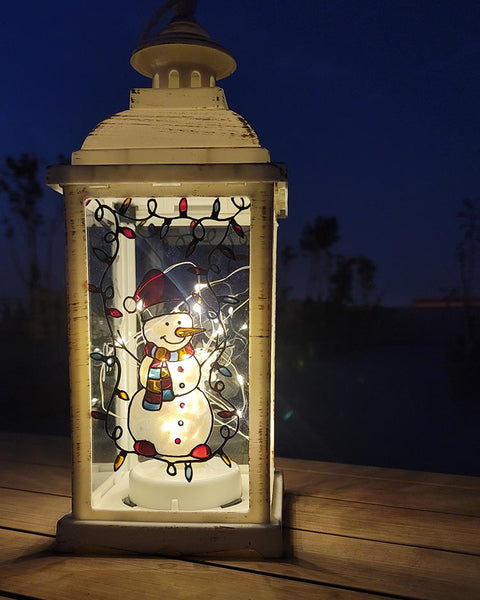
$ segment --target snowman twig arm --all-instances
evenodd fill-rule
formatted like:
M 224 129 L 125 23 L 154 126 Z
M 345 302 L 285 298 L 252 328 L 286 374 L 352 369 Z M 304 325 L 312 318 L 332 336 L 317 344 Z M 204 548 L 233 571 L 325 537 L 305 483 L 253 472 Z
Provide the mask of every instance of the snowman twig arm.
M 224 349 L 225 347 L 225 341 L 219 342 L 218 338 L 217 338 L 212 349 L 208 349 L 205 358 L 199 362 L 201 369 L 206 365 L 208 366 L 210 363 L 217 359 Z
M 122 349 L 139 364 L 141 363 L 140 359 L 128 349 L 119 331 L 117 330 L 118 339 L 116 343 L 117 347 Z

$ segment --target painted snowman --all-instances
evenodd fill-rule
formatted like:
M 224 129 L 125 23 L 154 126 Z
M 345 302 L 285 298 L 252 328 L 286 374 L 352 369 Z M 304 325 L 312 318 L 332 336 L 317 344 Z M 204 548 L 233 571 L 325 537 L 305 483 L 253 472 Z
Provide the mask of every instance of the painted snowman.
M 205 330 L 193 326 L 193 320 L 188 311 L 188 306 L 177 287 L 167 275 L 159 270 L 150 270 L 137 288 L 134 298 L 136 305 L 140 307 L 145 345 L 145 355 L 140 364 L 139 373 L 141 388 L 134 396 L 129 407 L 128 426 L 134 441 L 134 450 L 139 455 L 166 461 L 170 466 L 177 462 L 203 461 L 209 459 L 212 453 L 207 441 L 212 431 L 213 417 L 209 401 L 199 386 L 201 375 L 201 367 L 191 342 L 193 336 Z M 172 466 L 171 475 L 177 471 Z

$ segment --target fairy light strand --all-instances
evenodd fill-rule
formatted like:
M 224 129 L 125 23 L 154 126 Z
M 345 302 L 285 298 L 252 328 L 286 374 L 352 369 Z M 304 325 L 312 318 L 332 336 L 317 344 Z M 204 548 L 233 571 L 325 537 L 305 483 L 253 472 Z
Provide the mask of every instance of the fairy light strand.
M 202 326 L 207 325 L 207 331 L 198 350 L 199 356 L 203 359 L 202 368 L 207 368 L 208 377 L 202 376 L 205 392 L 212 406 L 215 423 L 234 427 L 229 438 L 239 433 L 242 438 L 249 439 L 245 432 L 239 430 L 239 415 L 244 415 L 248 405 L 245 379 L 236 366 L 239 352 L 244 352 L 249 339 L 239 332 L 245 330 L 248 314 L 244 317 L 245 321 L 239 326 L 233 326 L 233 320 L 248 309 L 248 282 L 239 289 L 232 280 L 244 271 L 248 273 L 249 265 L 240 266 L 222 277 L 218 277 L 221 270 L 218 260 L 229 263 L 235 260 L 235 253 L 230 247 L 232 234 L 241 246 L 247 243 L 244 230 L 236 221 L 240 213 L 250 208 L 243 198 L 231 200 L 236 209 L 233 215 L 220 218 L 219 199 L 214 201 L 214 208 L 209 216 L 193 219 L 188 214 L 188 201 L 182 197 L 178 215 L 165 217 L 157 213 L 158 199 L 150 199 L 147 203 L 147 215 L 129 216 L 132 199 L 127 198 L 118 209 L 95 199 L 94 222 L 108 230 L 102 238 L 106 248 L 92 247 L 93 255 L 98 264 L 106 265 L 97 284 L 88 283 L 91 294 L 98 294 L 102 301 L 105 321 L 110 333 L 112 354 L 110 365 L 104 353 L 99 376 L 101 405 L 106 414 L 105 431 L 120 451 L 115 464 L 115 470 L 120 467 L 130 449 L 122 447 L 120 443 L 124 430 L 117 420 L 126 420 L 111 409 L 121 376 L 121 365 L 116 353 L 125 352 L 138 364 L 138 351 L 145 342 L 138 331 L 129 340 L 112 326 L 114 321 L 123 317 L 123 312 L 114 305 L 117 301 L 114 286 L 109 280 L 109 273 L 119 254 L 119 234 L 130 240 L 141 239 L 154 256 L 161 257 L 161 248 L 151 248 L 155 239 L 165 244 L 173 231 L 172 225 L 175 221 L 190 222 L 189 234 L 177 232 L 175 244 L 178 251 L 184 249 L 189 256 L 193 254 L 206 243 L 210 245 L 210 251 L 203 264 L 189 260 L 182 260 L 165 267 L 164 272 L 171 273 L 189 267 L 197 272 L 197 282 L 187 298 Z M 106 402 L 104 386 L 106 375 L 114 373 L 116 382 L 110 399 Z M 232 414 L 230 420 L 221 420 L 216 415 L 219 409 L 225 414 Z M 237 389 L 235 404 L 224 395 L 233 393 L 234 385 Z M 213 224 L 217 227 L 214 236 L 208 226 Z M 136 354 L 127 347 L 134 342 Z M 226 373 L 230 375 L 224 378 L 228 383 L 217 378 Z M 223 443 L 217 451 L 222 456 Z M 130 222 L 133 227 L 127 227 L 124 222 Z M 224 225 L 223 233 L 217 228 Z M 111 423 L 112 416 L 114 420 L 113 430 Z

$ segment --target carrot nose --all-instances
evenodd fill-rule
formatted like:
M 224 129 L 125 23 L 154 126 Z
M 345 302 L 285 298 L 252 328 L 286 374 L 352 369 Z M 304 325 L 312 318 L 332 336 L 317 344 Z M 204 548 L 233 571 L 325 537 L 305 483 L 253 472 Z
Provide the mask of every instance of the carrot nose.
M 189 337 L 194 335 L 205 331 L 205 329 L 203 328 L 198 328 L 190 327 L 192 328 L 184 327 L 180 327 L 175 330 L 175 335 L 182 338 Z

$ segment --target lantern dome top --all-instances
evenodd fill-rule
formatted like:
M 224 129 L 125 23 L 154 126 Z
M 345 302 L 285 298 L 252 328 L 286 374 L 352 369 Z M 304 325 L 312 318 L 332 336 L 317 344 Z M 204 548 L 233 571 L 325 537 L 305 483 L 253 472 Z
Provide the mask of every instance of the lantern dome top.
M 172 87 L 172 73 L 178 73 L 178 85 L 174 79 L 175 87 L 184 87 L 181 81 L 186 79 L 186 72 L 190 76 L 192 72 L 198 72 L 200 76 L 200 87 L 213 87 L 216 81 L 232 74 L 236 68 L 236 62 L 230 52 L 211 39 L 207 32 L 195 21 L 194 14 L 197 2 L 193 0 L 170 0 L 159 9 L 145 29 L 136 48 L 131 57 L 131 65 L 141 74 L 153 79 L 153 87 Z M 174 9 L 174 15 L 167 27 L 154 37 L 150 37 L 151 32 L 160 20 L 170 9 Z
M 195 21 L 194 15 L 196 4 L 194 0 L 170 0 L 156 13 L 141 36 L 139 45 L 131 57 L 131 64 L 142 74 L 152 78 L 152 89 L 138 88 L 131 90 L 129 109 L 118 113 L 104 120 L 95 127 L 83 142 L 81 149 L 72 154 L 72 165 L 129 164 L 190 164 L 227 163 L 264 163 L 270 161 L 269 151 L 262 147 L 254 130 L 243 117 L 229 109 L 223 90 L 216 85 L 216 80 L 231 74 L 237 66 L 233 57 L 218 44 L 212 41 L 208 35 Z M 172 8 L 175 14 L 167 26 L 152 40 L 150 34 L 164 14 Z

